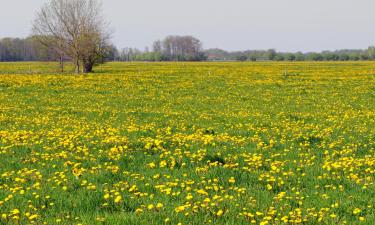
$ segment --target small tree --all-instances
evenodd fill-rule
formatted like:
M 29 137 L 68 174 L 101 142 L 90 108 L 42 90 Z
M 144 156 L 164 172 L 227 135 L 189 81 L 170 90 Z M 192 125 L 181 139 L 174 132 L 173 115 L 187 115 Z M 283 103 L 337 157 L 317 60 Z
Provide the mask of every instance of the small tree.
M 273 49 L 269 49 L 266 53 L 266 55 L 267 59 L 271 61 L 275 60 L 276 56 L 277 56 L 277 52 Z
M 43 44 L 55 49 L 61 56 L 62 59 L 65 56 L 69 57 L 75 66 L 75 72 L 79 73 L 83 70 L 84 73 L 92 72 L 93 66 L 97 63 L 103 62 L 103 58 L 106 54 L 109 45 L 110 33 L 107 29 L 108 25 L 102 15 L 102 4 L 97 0 L 51 0 L 45 4 L 37 14 L 34 22 L 33 31 L 34 36 Z

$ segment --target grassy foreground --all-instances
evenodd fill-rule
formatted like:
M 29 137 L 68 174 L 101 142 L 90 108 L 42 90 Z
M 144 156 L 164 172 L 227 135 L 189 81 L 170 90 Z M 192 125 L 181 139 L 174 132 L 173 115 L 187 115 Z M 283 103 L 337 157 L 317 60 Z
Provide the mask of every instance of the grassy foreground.
M 111 63 L 96 68 L 97 73 L 88 75 L 54 74 L 58 65 L 39 63 L 0 63 L 0 224 L 183 224 L 369 224 L 375 224 L 375 62 L 348 62 L 342 63 Z

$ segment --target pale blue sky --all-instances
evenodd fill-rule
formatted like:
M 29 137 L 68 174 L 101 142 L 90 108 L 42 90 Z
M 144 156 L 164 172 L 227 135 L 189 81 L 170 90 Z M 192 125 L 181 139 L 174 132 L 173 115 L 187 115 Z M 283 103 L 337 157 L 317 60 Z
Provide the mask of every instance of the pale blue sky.
M 110 0 L 103 0 L 106 17 L 115 31 L 113 41 L 119 47 L 136 47 L 142 49 L 151 45 L 154 40 L 162 38 L 169 34 L 191 34 L 202 40 L 205 48 L 217 47 L 228 50 L 263 49 L 274 48 L 281 51 L 313 51 L 330 50 L 346 48 L 364 48 L 375 43 L 375 0 L 232 0 Z M 0 37 L 24 37 L 30 34 L 31 23 L 36 12 L 46 0 L 0 0 Z

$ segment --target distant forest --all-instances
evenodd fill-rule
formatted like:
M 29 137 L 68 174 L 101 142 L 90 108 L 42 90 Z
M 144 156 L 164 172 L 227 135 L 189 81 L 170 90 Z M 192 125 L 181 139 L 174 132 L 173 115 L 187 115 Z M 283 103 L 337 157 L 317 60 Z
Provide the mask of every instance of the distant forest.
M 154 42 L 151 49 L 148 48 L 141 50 L 134 48 L 125 48 L 119 49 L 112 45 L 105 57 L 107 61 L 360 61 L 375 60 L 375 47 L 370 47 L 364 50 L 342 50 L 304 53 L 300 52 L 293 53 L 287 52 L 278 52 L 274 49 L 264 50 L 256 50 L 236 51 L 232 52 L 219 49 L 211 49 L 203 50 L 201 41 L 191 36 L 169 36 L 162 40 L 158 40 Z M 4 62 L 15 61 L 56 61 L 61 60 L 61 56 L 56 54 L 56 52 L 41 44 L 37 41 L 35 37 L 30 37 L 26 38 L 6 38 L 0 39 L 0 61 Z

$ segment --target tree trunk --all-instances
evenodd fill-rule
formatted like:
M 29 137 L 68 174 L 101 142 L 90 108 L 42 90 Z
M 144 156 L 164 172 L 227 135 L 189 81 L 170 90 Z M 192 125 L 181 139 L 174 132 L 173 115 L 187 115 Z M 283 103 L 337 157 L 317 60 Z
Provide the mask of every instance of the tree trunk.
M 63 56 L 60 56 L 60 70 L 62 74 L 64 71 L 64 60 Z
M 89 73 L 93 72 L 93 63 L 89 62 L 85 62 L 83 66 L 84 66 L 84 73 Z
M 75 65 L 75 73 L 78 74 L 80 73 L 80 64 L 78 60 L 76 60 Z

